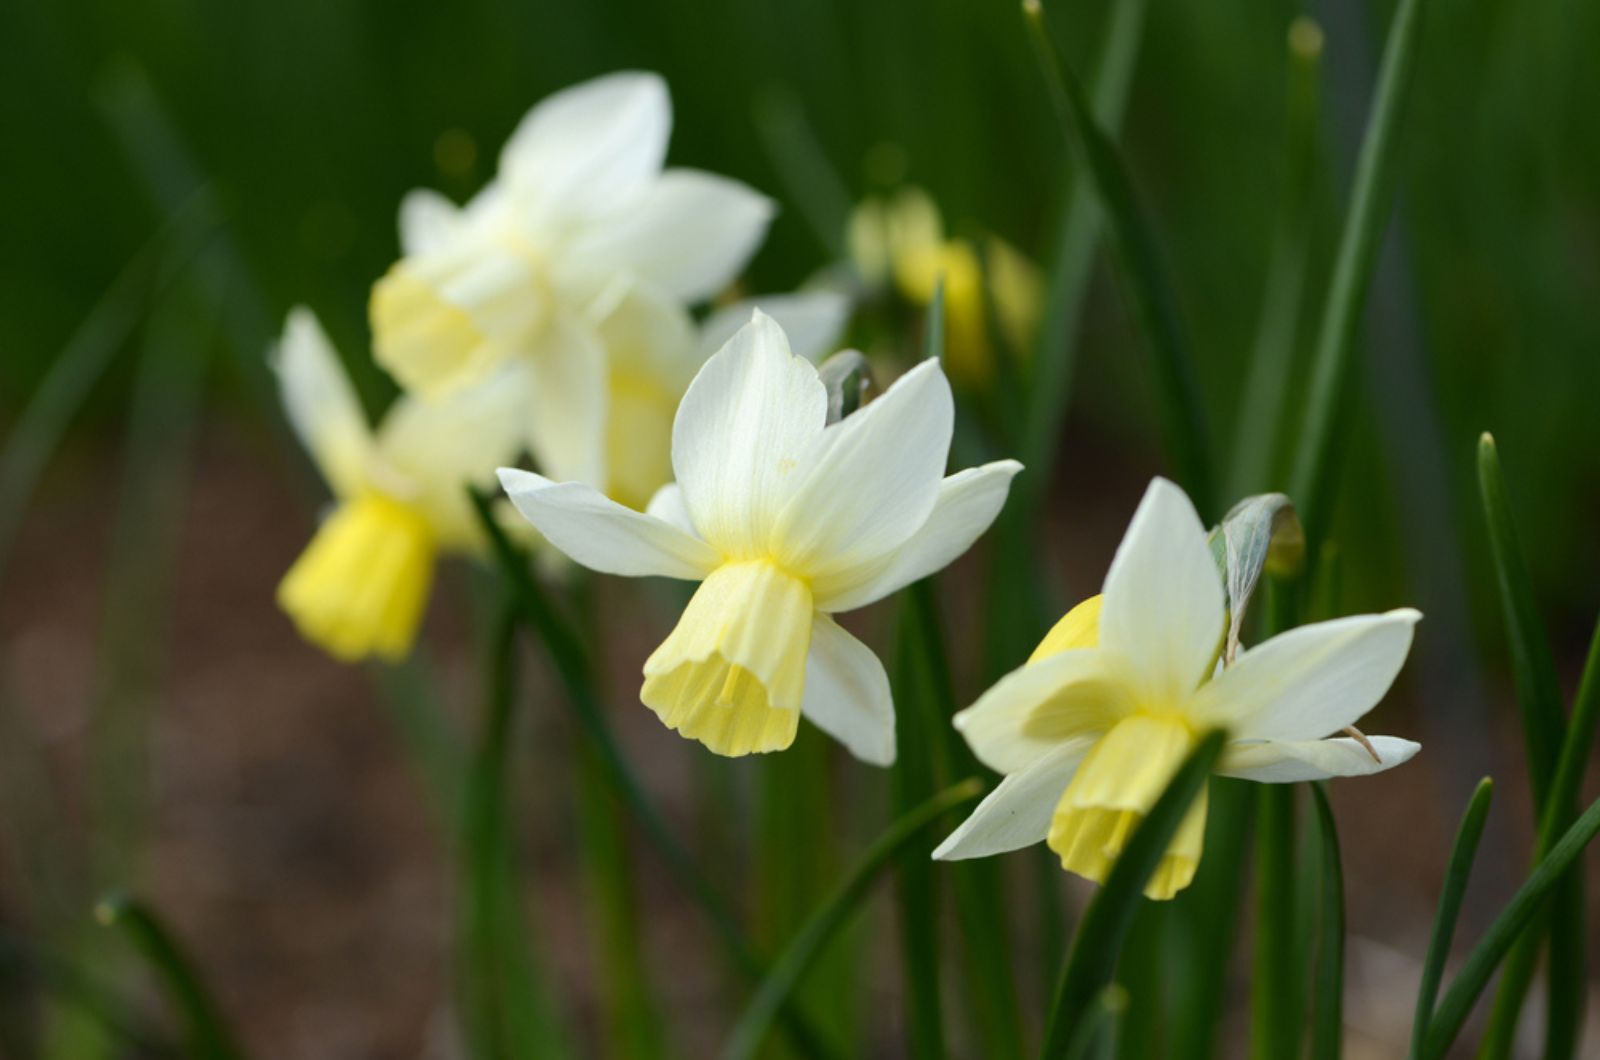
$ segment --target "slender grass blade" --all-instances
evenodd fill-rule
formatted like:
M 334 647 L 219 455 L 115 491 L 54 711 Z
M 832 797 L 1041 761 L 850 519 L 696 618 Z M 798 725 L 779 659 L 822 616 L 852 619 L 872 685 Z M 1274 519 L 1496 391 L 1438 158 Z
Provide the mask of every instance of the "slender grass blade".
M 743 1060 L 755 1054 L 785 998 L 790 996 L 830 939 L 850 919 L 890 861 L 944 814 L 978 797 L 983 785 L 973 777 L 941 792 L 898 819 L 873 843 L 851 874 L 804 926 L 780 957 L 736 1025 L 723 1055 L 730 1060 Z
M 156 916 L 139 901 L 125 894 L 115 893 L 102 899 L 95 907 L 95 918 L 105 926 L 115 928 L 156 973 L 173 1008 L 180 1014 L 186 1029 L 187 1054 L 198 1060 L 242 1060 L 244 1054 L 209 990 L 204 984 L 190 959 Z
M 1357 326 L 1361 320 L 1393 194 L 1400 121 L 1415 66 L 1424 0 L 1399 0 L 1391 23 L 1374 95 L 1356 165 L 1352 192 L 1317 335 L 1303 425 L 1289 487 L 1313 541 L 1320 538 L 1329 518 L 1337 426 L 1343 414 Z
M 1311 784 L 1310 788 L 1318 826 L 1321 875 L 1315 986 L 1312 1003 L 1310 1060 L 1339 1060 L 1342 1051 L 1345 917 L 1343 876 L 1335 821 L 1322 784 Z
M 1437 996 L 1472 866 L 1492 802 L 1493 780 L 1485 776 L 1478 784 L 1459 825 L 1437 907 L 1420 983 L 1412 1034 L 1410 1055 L 1414 1060 L 1422 1055 Z
M 1150 348 L 1160 390 L 1167 443 L 1179 478 L 1204 518 L 1214 515 L 1218 502 L 1217 485 L 1201 389 L 1177 301 L 1160 256 L 1156 238 L 1117 149 L 1093 113 L 1084 90 L 1061 55 L 1048 28 L 1040 0 L 1023 0 L 1022 6 L 1052 98 L 1067 137 L 1081 158 L 1105 209 L 1112 240 L 1125 277 L 1135 316 Z

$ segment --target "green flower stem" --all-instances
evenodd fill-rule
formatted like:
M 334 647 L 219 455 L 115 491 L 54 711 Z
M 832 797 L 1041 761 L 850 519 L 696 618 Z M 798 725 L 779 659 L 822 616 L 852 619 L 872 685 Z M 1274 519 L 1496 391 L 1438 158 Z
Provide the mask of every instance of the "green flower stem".
M 1107 215 L 1114 248 L 1126 280 L 1133 311 L 1149 344 L 1161 393 L 1167 442 L 1179 478 L 1204 518 L 1215 514 L 1218 505 L 1217 484 L 1201 389 L 1174 292 L 1165 272 L 1152 228 L 1135 195 L 1133 185 L 1113 142 L 1099 123 L 1074 72 L 1064 61 L 1049 31 L 1040 0 L 1023 0 L 1022 7 L 1056 111 L 1066 136 L 1082 158 Z
M 1317 941 L 1316 983 L 1312 1001 L 1311 1060 L 1339 1060 L 1342 1049 L 1345 914 L 1343 876 L 1335 821 L 1323 785 L 1317 783 L 1310 785 L 1318 826 L 1321 877 Z
M 1419 987 L 1409 1056 L 1414 1060 L 1422 1056 L 1445 965 L 1448 958 L 1464 894 L 1492 800 L 1494 782 L 1486 776 L 1478 784 L 1458 828 L 1436 912 Z
M 468 492 L 490 545 L 493 559 L 507 582 L 523 622 L 538 633 L 550 655 L 578 723 L 593 743 L 605 775 L 621 801 L 627 806 L 670 871 L 713 926 L 715 934 L 737 969 L 752 983 L 760 983 L 767 975 L 764 961 L 745 939 L 738 923 L 718 892 L 674 837 L 635 779 L 609 727 L 597 697 L 586 650 L 566 619 L 555 610 L 532 575 L 524 558 L 499 525 L 487 497 L 475 491 Z M 811 1055 L 831 1055 L 800 1009 L 787 999 L 779 1015 L 783 1026 L 799 1049 Z
M 1321 29 L 1303 16 L 1292 23 L 1287 36 L 1288 54 L 1286 171 L 1257 330 L 1238 412 L 1231 471 L 1231 496 L 1240 496 L 1273 487 L 1283 448 L 1290 383 L 1293 377 L 1309 262 L 1319 150 Z
M 1257 794 L 1257 819 L 1258 833 L 1256 871 L 1258 903 L 1252 983 L 1250 1054 L 1256 1060 L 1267 1060 L 1292 1055 L 1297 1051 L 1302 1005 L 1300 970 L 1296 963 L 1295 870 L 1295 785 L 1262 785 Z
M 1317 336 L 1307 406 L 1289 489 L 1310 538 L 1318 540 L 1327 524 L 1333 484 L 1332 464 L 1338 425 L 1343 415 L 1357 328 L 1361 320 L 1392 198 L 1400 119 L 1416 62 L 1423 0 L 1400 0 L 1393 16 L 1363 140 L 1358 155 L 1351 197 Z
M 936 820 L 980 795 L 983 785 L 975 778 L 970 778 L 930 798 L 894 822 L 887 831 L 874 842 L 852 873 L 808 921 L 780 956 L 735 1027 L 723 1055 L 730 1060 L 742 1060 L 755 1055 L 781 1005 L 786 1002 L 829 941 L 854 914 L 883 870 Z
M 545 992 L 539 983 L 520 910 L 511 821 L 508 812 L 507 774 L 516 699 L 516 624 L 514 611 L 508 602 L 495 622 L 487 661 L 483 726 L 465 781 L 461 830 L 462 876 L 460 917 L 462 954 L 461 1007 L 466 1039 L 481 1060 L 514 1060 L 564 1054 Z
M 187 1055 L 197 1060 L 242 1060 L 244 1054 L 215 1001 L 189 959 L 156 916 L 140 902 L 126 894 L 112 894 L 101 900 L 95 908 L 95 916 L 104 926 L 116 928 L 156 973 L 171 1004 L 181 1015 L 186 1028 Z

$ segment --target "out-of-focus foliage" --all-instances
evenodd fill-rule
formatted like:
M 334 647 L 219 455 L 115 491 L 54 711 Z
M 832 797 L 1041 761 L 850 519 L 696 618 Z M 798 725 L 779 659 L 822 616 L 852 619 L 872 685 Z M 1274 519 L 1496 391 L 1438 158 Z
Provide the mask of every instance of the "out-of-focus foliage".
M 661 71 L 675 95 L 673 161 L 730 173 L 778 197 L 784 210 L 753 270 L 754 289 L 784 290 L 825 259 L 825 240 L 798 201 L 806 180 L 767 147 L 800 114 L 853 200 L 906 178 L 932 190 L 956 233 L 982 225 L 1042 259 L 1067 166 L 1017 10 L 1002 0 L 829 0 L 795 5 L 763 0 L 415 3 L 296 0 L 111 4 L 67 0 L 0 7 L 4 230 L 0 261 L 0 423 L 9 423 L 86 309 L 154 229 L 161 215 L 108 123 L 106 100 L 140 70 L 216 192 L 273 317 L 294 301 L 313 305 L 345 351 L 364 350 L 366 290 L 397 253 L 394 208 L 407 188 L 429 184 L 461 199 L 492 172 L 494 150 L 532 101 L 592 74 L 636 65 Z M 1600 573 L 1594 542 L 1600 482 L 1600 220 L 1600 132 L 1588 102 L 1600 97 L 1591 43 L 1600 37 L 1600 7 L 1569 1 L 1441 0 L 1430 9 L 1405 135 L 1398 217 L 1369 311 L 1358 441 L 1344 456 L 1344 538 L 1352 555 L 1388 556 L 1386 569 L 1353 571 L 1360 585 L 1408 573 L 1404 530 L 1418 504 L 1447 521 L 1470 526 L 1472 438 L 1495 430 L 1513 479 L 1540 598 L 1578 609 Z M 1283 164 L 1284 34 L 1296 6 L 1153 3 L 1125 138 L 1131 167 L 1163 239 L 1196 349 L 1215 436 L 1226 442 L 1256 324 Z M 1158 460 L 1149 374 L 1113 285 L 1102 282 L 1090 316 L 1073 420 L 1144 471 Z M 1326 172 L 1311 291 L 1319 293 L 1389 4 L 1320 2 L 1308 10 L 1325 25 Z M 1069 58 L 1088 66 L 1105 4 L 1053 3 L 1052 19 Z M 387 387 L 361 356 L 356 374 L 373 403 Z M 1464 564 L 1486 590 L 1486 558 L 1472 553 Z

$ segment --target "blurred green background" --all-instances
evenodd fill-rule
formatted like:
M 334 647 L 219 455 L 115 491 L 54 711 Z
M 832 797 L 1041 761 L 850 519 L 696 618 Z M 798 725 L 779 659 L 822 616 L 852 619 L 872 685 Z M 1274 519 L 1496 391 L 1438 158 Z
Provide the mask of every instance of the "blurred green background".
M 392 391 L 366 357 L 366 290 L 396 256 L 395 209 L 405 190 L 426 185 L 463 199 L 491 176 L 499 144 L 532 102 L 572 82 L 624 67 L 658 70 L 671 85 L 676 120 L 669 161 L 735 175 L 780 200 L 782 210 L 749 275 L 751 291 L 789 288 L 838 255 L 844 211 L 900 179 L 930 188 L 958 230 L 993 230 L 1041 260 L 1074 174 L 1015 5 L 1005 0 L 867 0 L 535 3 L 306 0 L 122 3 L 24 0 L 0 6 L 0 203 L 0 428 L 7 436 L 102 296 L 177 215 L 210 217 L 180 317 L 144 314 L 157 299 L 134 298 L 139 316 L 71 422 L 67 451 L 38 491 L 44 521 L 0 511 L 25 527 L 0 576 L 34 571 L 33 587 L 6 593 L 7 667 L 40 666 L 32 602 L 52 594 L 37 574 L 68 563 L 52 550 L 79 547 L 93 572 L 138 570 L 164 479 L 141 478 L 140 458 L 180 444 L 129 422 L 130 395 L 152 387 L 157 428 L 165 401 L 199 411 L 204 519 L 261 586 L 215 597 L 271 626 L 270 587 L 310 523 L 283 489 L 272 545 L 229 523 L 229 469 L 272 480 L 291 465 L 263 358 L 287 307 L 304 301 L 323 317 L 374 410 Z M 1600 5 L 1570 0 L 1432 0 L 1403 131 L 1396 211 L 1363 331 L 1337 523 L 1349 611 L 1416 603 L 1428 616 L 1408 691 L 1413 731 L 1435 755 L 1421 797 L 1457 808 L 1479 773 L 1516 774 L 1511 697 L 1473 471 L 1478 432 L 1496 433 L 1541 604 L 1569 684 L 1587 639 L 1600 589 L 1600 132 L 1592 104 L 1600 98 Z M 1216 448 L 1230 459 L 1286 178 L 1286 37 L 1295 15 L 1315 16 L 1326 34 L 1310 278 L 1299 334 L 1313 333 L 1390 4 L 1152 1 L 1121 143 L 1159 234 L 1193 339 Z M 1071 411 L 1051 500 L 1048 568 L 1081 592 L 1104 566 L 1066 554 L 1072 541 L 1112 542 L 1145 479 L 1164 469 L 1150 368 L 1111 269 L 1101 261 L 1080 342 Z M 1063 0 L 1048 6 L 1068 59 L 1092 69 L 1109 4 Z M 110 532 L 82 527 L 112 513 L 83 501 L 117 479 L 134 484 Z M 76 611 L 91 642 L 106 618 L 93 583 Z M 197 544 L 189 538 L 149 546 L 180 570 Z M 1454 808 L 1427 823 L 1439 859 Z M 13 826 L 9 865 L 27 859 Z

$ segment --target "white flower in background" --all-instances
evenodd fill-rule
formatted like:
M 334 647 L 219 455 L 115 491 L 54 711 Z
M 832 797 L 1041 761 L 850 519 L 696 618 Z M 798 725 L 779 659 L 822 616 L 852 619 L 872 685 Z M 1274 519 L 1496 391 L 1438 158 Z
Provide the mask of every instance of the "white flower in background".
M 978 758 L 1006 777 L 933 855 L 957 860 L 999 853 L 1046 840 L 1068 870 L 1102 883 L 1133 829 L 1143 819 L 1203 732 L 1221 726 L 1231 734 L 1218 773 L 1272 783 L 1372 774 L 1410 760 L 1420 745 L 1394 737 L 1326 738 L 1347 728 L 1379 703 L 1404 663 L 1420 613 L 1409 608 L 1312 624 L 1280 634 L 1243 653 L 1227 669 L 1216 670 L 1225 631 L 1224 590 L 1201 523 L 1186 495 L 1169 481 L 1151 483 L 1110 566 L 1102 592 L 1068 613 L 1024 666 L 1004 678 L 954 720 Z M 1203 792 L 1191 808 L 1145 892 L 1164 900 L 1190 884 L 1201 855 L 1206 804 Z
M 823 290 L 762 297 L 733 304 L 715 311 L 699 326 L 681 306 L 648 289 L 636 289 L 623 298 L 600 325 L 600 334 L 609 358 L 609 394 L 605 444 L 606 480 L 596 484 L 610 497 L 629 507 L 643 508 L 659 488 L 672 480 L 671 443 L 673 419 L 680 401 L 697 370 L 759 309 L 775 320 L 790 339 L 792 353 L 811 360 L 833 350 L 848 317 L 850 302 L 843 294 Z
M 585 567 L 625 576 L 662 576 L 702 581 L 674 630 L 645 663 L 641 699 L 670 727 L 726 756 L 780 750 L 792 743 L 802 713 L 868 763 L 889 764 L 895 756 L 894 715 L 887 676 L 875 655 L 834 621 L 831 614 L 864 606 L 952 562 L 993 522 L 1021 465 L 1004 460 L 944 477 L 953 424 L 952 394 L 937 361 L 923 362 L 859 412 L 827 426 L 827 393 L 813 364 L 792 355 L 784 332 L 759 311 L 695 375 L 673 422 L 672 463 L 677 482 L 661 489 L 644 514 L 618 505 L 590 487 L 505 468 L 500 478 L 514 504 L 552 544 Z
M 605 483 L 608 362 L 599 326 L 629 291 L 644 287 L 662 298 L 688 303 L 706 299 L 729 283 L 759 245 L 773 210 L 769 200 L 735 181 L 691 169 L 662 169 L 672 120 L 666 84 L 652 73 L 618 73 L 580 84 L 547 98 L 526 116 L 503 149 L 497 178 L 460 209 L 433 191 L 414 191 L 402 203 L 400 221 L 403 258 L 374 287 L 370 306 L 377 360 L 409 391 L 430 399 L 483 378 L 509 362 L 520 363 L 527 442 L 541 466 L 558 477 Z
M 311 542 L 280 583 L 277 599 L 304 637 L 346 662 L 374 655 L 395 661 L 409 652 L 430 591 L 436 557 L 442 552 L 476 553 L 484 543 L 466 491 L 468 484 L 492 481 L 492 469 L 516 455 L 522 443 L 515 430 L 519 392 L 492 380 L 431 403 L 403 395 L 373 431 L 328 339 L 311 311 L 298 307 L 290 312 L 275 360 L 283 402 L 291 423 L 334 493 L 335 504 Z

